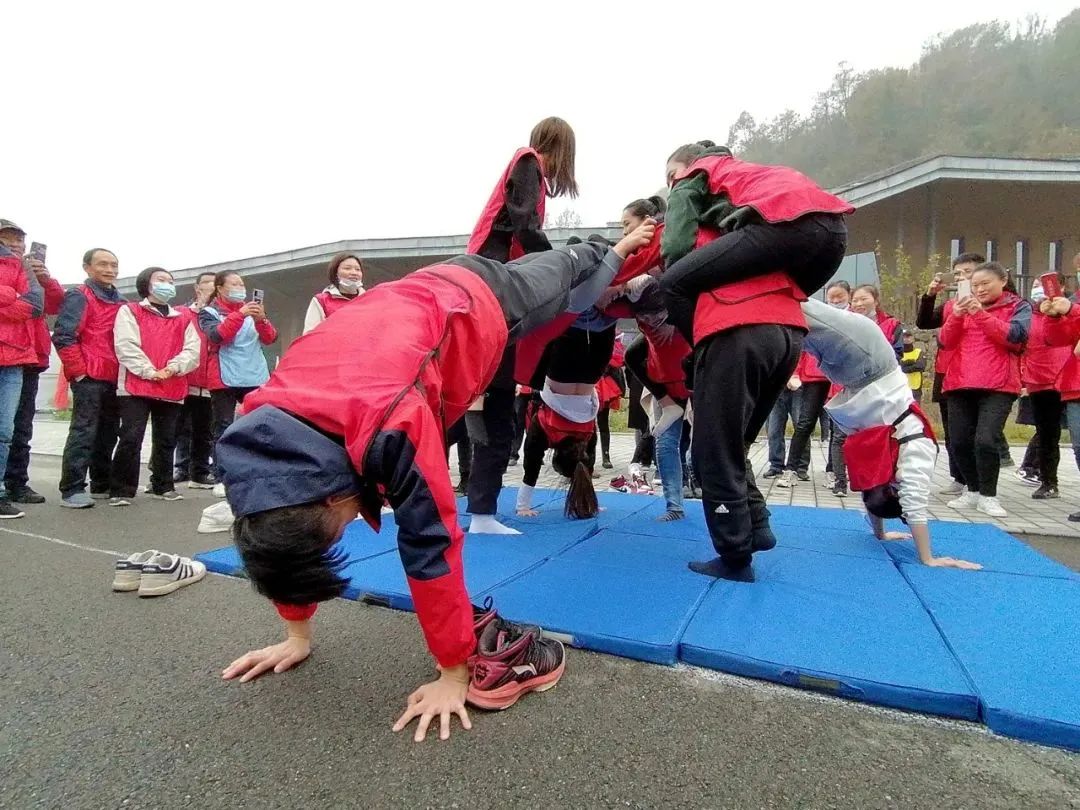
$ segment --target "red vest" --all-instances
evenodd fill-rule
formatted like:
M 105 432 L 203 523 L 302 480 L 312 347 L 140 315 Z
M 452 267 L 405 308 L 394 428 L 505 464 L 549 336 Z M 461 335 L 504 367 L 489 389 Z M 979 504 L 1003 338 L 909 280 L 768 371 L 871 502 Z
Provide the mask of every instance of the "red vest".
M 1035 310 L 1032 316 L 1031 326 L 1028 340 L 1021 358 L 1021 383 L 1030 393 L 1056 389 L 1067 364 L 1073 356 L 1071 346 L 1049 346 L 1046 339 L 1046 327 L 1049 317 Z
M 548 407 L 541 406 L 537 415 L 539 423 L 549 442 L 551 447 L 566 439 L 589 440 L 595 431 L 596 424 L 594 419 L 584 423 L 579 423 L 568 420 Z
M 829 382 L 828 378 L 822 373 L 816 359 L 810 353 L 803 351 L 796 369 L 795 373 L 799 378 L 802 383 Z
M 683 366 L 683 361 L 692 351 L 690 346 L 680 334 L 676 333 L 667 343 L 657 346 L 646 333 L 647 350 L 646 369 L 648 377 L 653 381 L 665 385 L 669 395 L 676 399 L 689 399 L 690 393 L 686 385 L 686 376 Z
M 96 380 L 116 383 L 118 378 L 119 364 L 116 356 L 114 344 L 114 328 L 116 316 L 122 303 L 111 303 L 101 300 L 86 284 L 78 287 L 87 300 L 79 335 L 79 343 L 88 377 Z
M 324 290 L 314 296 L 322 308 L 325 317 L 328 317 L 342 307 L 357 299 L 360 296 L 355 296 L 351 298 L 335 296 Z
M 175 317 L 165 317 L 139 303 L 129 303 L 128 307 L 135 318 L 140 337 L 140 345 L 143 352 L 157 369 L 162 369 L 183 350 L 185 331 L 191 323 L 191 318 L 182 313 Z M 128 395 L 182 403 L 186 397 L 189 383 L 186 375 L 173 376 L 165 380 L 146 380 L 125 370 L 123 377 L 123 387 Z
M 530 148 L 522 148 L 517 150 L 500 178 L 483 210 L 467 244 L 466 253 L 477 254 L 484 245 L 499 214 L 505 206 L 507 185 L 511 174 L 519 161 L 526 155 L 533 155 L 539 162 L 539 153 Z M 513 260 L 526 254 L 516 237 L 512 238 L 509 259 Z M 546 203 L 546 187 L 540 193 L 537 208 L 537 213 L 542 224 L 544 219 Z
M 710 193 L 714 195 L 723 194 L 737 207 L 750 206 L 768 223 L 790 222 L 810 213 L 849 214 L 855 210 L 849 203 L 825 191 L 803 174 L 788 167 L 753 164 L 722 155 L 710 155 L 697 160 L 677 177 L 676 181 L 697 172 L 705 172 L 708 176 Z
M 188 386 L 193 388 L 210 389 L 210 361 L 207 336 L 198 326 L 198 311 L 192 306 L 185 306 L 180 310 L 194 327 L 200 339 L 199 363 L 195 370 L 184 378 Z
M 941 347 L 940 336 L 938 336 L 937 341 L 938 350 L 936 354 L 934 367 L 935 373 L 944 375 L 948 371 L 949 365 L 954 355 L 954 350 Z M 947 320 L 952 311 L 954 300 L 947 300 L 943 308 L 942 321 Z
M 872 427 L 857 431 L 845 439 L 843 453 L 850 487 L 853 491 L 866 492 L 878 487 L 886 486 L 895 481 L 900 445 L 915 438 L 925 437 L 937 442 L 932 426 L 917 404 L 912 403 L 907 410 L 891 424 Z M 899 439 L 893 435 L 896 427 L 910 413 L 914 415 L 923 423 L 923 433 Z

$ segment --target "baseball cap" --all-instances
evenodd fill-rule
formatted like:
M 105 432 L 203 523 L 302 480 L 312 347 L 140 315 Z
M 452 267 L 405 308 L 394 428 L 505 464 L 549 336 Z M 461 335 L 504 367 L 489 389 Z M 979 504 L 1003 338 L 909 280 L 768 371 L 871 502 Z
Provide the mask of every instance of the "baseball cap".
M 0 231 L 5 230 L 13 230 L 17 231 L 25 236 L 25 230 L 12 221 L 5 219 L 0 219 Z

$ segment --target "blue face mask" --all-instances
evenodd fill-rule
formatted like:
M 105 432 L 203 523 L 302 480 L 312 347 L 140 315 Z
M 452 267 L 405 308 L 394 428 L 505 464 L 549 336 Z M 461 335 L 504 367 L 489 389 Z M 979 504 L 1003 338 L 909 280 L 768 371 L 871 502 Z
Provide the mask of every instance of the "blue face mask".
M 232 302 L 243 303 L 246 299 L 246 289 L 232 289 L 227 292 L 227 299 Z
M 176 288 L 174 284 L 167 282 L 160 282 L 152 285 L 150 292 L 153 296 L 159 300 L 166 303 L 172 300 L 176 294 Z
M 1032 288 L 1031 298 L 1033 302 L 1038 303 L 1042 302 L 1047 297 L 1045 292 L 1041 286 L 1037 286 Z

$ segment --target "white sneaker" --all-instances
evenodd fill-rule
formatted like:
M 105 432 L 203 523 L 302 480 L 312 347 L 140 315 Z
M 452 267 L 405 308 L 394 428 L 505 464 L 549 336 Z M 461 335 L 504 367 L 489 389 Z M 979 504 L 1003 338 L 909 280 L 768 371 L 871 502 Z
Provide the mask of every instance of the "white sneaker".
M 948 484 L 940 489 L 939 492 L 942 495 L 960 495 L 965 492 L 965 485 L 964 485 L 957 481 L 953 480 Z
M 216 533 L 230 531 L 234 522 L 234 516 L 227 501 L 222 501 L 204 509 L 197 529 L 197 533 Z
M 201 580 L 206 574 L 205 565 L 200 562 L 176 555 L 162 553 L 155 556 L 144 564 L 138 590 L 139 597 L 150 597 L 164 595 Z
M 794 488 L 797 484 L 798 480 L 796 476 L 796 472 L 792 470 L 785 470 L 782 474 L 776 481 L 776 486 L 783 488 Z
M 119 592 L 137 591 L 140 585 L 140 580 L 145 564 L 160 553 L 156 548 L 139 553 L 136 553 L 116 561 L 114 569 L 114 578 L 111 590 Z
M 957 498 L 948 502 L 949 507 L 955 509 L 973 509 L 978 507 L 980 503 L 980 497 L 978 493 L 966 491 Z
M 836 482 L 836 478 L 834 472 L 825 472 L 823 487 L 828 489 L 832 489 Z
M 225 498 L 226 496 L 225 487 L 223 483 L 219 483 L 214 485 L 212 492 L 214 497 L 221 498 Z
M 978 502 L 976 507 L 978 511 L 989 516 L 999 518 L 1003 518 L 1008 516 L 1007 512 L 1000 503 L 997 497 L 987 496 L 979 496 Z

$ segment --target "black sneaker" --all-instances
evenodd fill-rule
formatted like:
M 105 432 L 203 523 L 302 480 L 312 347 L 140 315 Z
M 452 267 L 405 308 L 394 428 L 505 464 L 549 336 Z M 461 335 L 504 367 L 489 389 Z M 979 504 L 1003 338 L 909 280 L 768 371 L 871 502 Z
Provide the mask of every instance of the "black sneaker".
M 800 481 L 810 481 L 810 476 L 807 471 L 797 471 L 796 474 Z
M 213 489 L 218 482 L 216 478 L 211 474 L 204 476 L 197 476 L 189 480 L 186 475 L 182 480 L 188 482 L 188 488 L 193 489 Z M 181 479 L 174 476 L 174 483 L 180 483 Z
M 25 487 L 8 489 L 8 498 L 12 503 L 29 504 L 42 504 L 46 502 L 45 497 L 28 486 Z
M 25 513 L 20 509 L 15 506 L 6 498 L 0 499 L 0 519 L 15 519 L 24 517 Z
M 842 498 L 848 496 L 848 489 L 846 485 L 840 482 L 836 482 L 832 488 L 832 493 L 834 496 Z
M 1000 461 L 1000 468 L 1011 468 L 1015 466 L 1015 463 L 1011 457 L 1002 457 Z
M 1060 497 L 1058 487 L 1045 484 L 1042 484 L 1036 491 L 1032 493 L 1032 499 L 1040 500 L 1047 499 L 1056 499 Z
M 174 483 L 184 483 L 189 480 L 189 476 L 187 472 L 177 468 L 174 471 Z
M 1080 512 L 1074 512 L 1076 513 L 1069 514 L 1067 518 L 1070 522 L 1080 522 Z
M 762 478 L 769 479 L 779 477 L 783 473 L 783 469 L 779 468 L 770 468 L 763 474 Z

